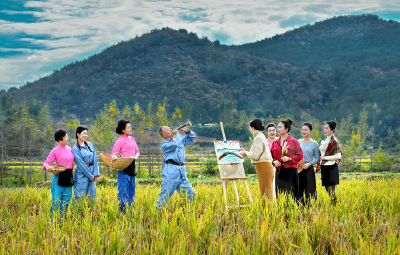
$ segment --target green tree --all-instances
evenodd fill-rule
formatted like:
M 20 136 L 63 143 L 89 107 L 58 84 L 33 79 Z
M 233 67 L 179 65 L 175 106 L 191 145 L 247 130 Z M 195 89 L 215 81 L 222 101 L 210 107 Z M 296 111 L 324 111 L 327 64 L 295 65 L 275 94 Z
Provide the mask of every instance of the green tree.
M 99 152 L 111 151 L 113 144 L 116 139 L 115 133 L 113 132 L 117 124 L 119 118 L 120 112 L 116 105 L 116 101 L 114 99 L 109 105 L 105 104 L 103 110 L 96 116 L 96 120 L 91 123 L 91 130 L 92 142 Z M 113 172 L 113 176 L 115 177 L 115 172 Z
M 383 171 L 387 170 L 387 166 L 393 164 L 393 161 L 387 153 L 384 152 L 386 151 L 382 149 L 382 145 L 380 143 L 378 150 L 374 151 L 373 156 L 373 167 L 374 171 Z
M 192 104 L 190 102 L 186 101 L 184 101 L 182 109 L 182 118 L 183 120 L 187 120 L 190 119 L 192 111 Z
M 356 126 L 357 133 L 359 136 L 359 147 L 358 152 L 360 167 L 361 168 L 362 163 L 361 165 L 362 158 L 366 156 L 367 152 L 364 148 L 366 144 L 366 139 L 369 134 L 370 134 L 369 127 L 367 122 L 368 118 L 368 112 L 364 107 L 360 114 L 359 120 Z
M 46 148 L 48 144 L 49 146 L 53 140 L 53 137 L 52 137 L 54 126 L 50 115 L 49 108 L 47 104 L 45 104 L 45 105 L 40 111 L 37 119 L 37 123 L 39 131 L 40 132 L 43 143 L 42 142 L 43 157 L 47 150 Z M 47 181 L 47 171 L 44 171 L 45 181 Z M 44 162 L 44 157 L 43 160 Z
M 38 131 L 36 122 L 29 113 L 29 109 L 26 103 L 26 99 L 24 99 L 20 111 L 14 112 L 14 118 L 16 121 L 16 125 L 13 126 L 14 131 L 19 130 L 22 135 L 22 144 L 21 142 L 22 148 L 22 170 L 20 178 L 20 184 L 23 185 L 23 177 L 25 173 L 25 144 L 28 139 L 28 150 L 30 158 L 30 184 L 31 182 L 32 162 L 31 151 L 31 147 L 33 140 L 36 136 Z
M 234 108 L 232 101 L 228 101 L 227 103 L 223 102 L 220 104 L 219 113 L 219 121 L 225 123 L 229 122 L 231 119 L 231 115 Z
M 300 121 L 301 119 L 302 110 L 301 108 L 297 106 L 297 108 L 296 106 L 293 110 L 294 119 L 297 121 Z
M 357 133 L 360 135 L 360 140 L 364 142 L 367 137 L 369 133 L 369 127 L 367 122 L 368 118 L 368 112 L 364 107 L 360 114 L 359 120 L 356 126 Z M 365 144 L 361 144 L 362 147 Z
M 311 138 L 317 142 L 319 145 L 322 139 L 318 123 L 314 121 L 313 133 L 312 131 L 311 136 Z
M 265 113 L 261 110 L 256 110 L 253 114 L 255 118 L 261 119 L 265 118 Z
M 9 109 L 11 105 L 12 100 L 11 99 L 11 95 L 9 92 L 8 94 L 1 97 L 0 110 L 0 114 L 1 132 L 1 152 L 2 150 L 1 159 L 1 185 L 3 184 L 4 164 L 4 159 L 5 141 L 5 137 L 4 133 L 5 127 L 5 122 L 8 116 L 7 115 L 7 109 Z
M 349 167 L 350 169 L 355 170 L 356 170 L 356 159 L 358 155 L 361 158 L 366 156 L 367 152 L 363 150 L 362 146 L 365 142 L 365 138 L 362 138 L 360 133 L 356 133 L 355 129 L 352 129 L 351 138 L 347 140 L 345 145 L 344 148 L 348 156 L 353 159 L 352 163 Z
M 372 153 L 374 153 L 375 143 L 376 139 L 386 130 L 386 126 L 385 125 L 381 125 L 383 124 L 381 120 L 378 120 L 379 114 L 380 116 L 380 111 L 377 106 L 377 103 L 374 103 L 374 104 L 371 111 L 372 111 L 372 126 L 369 130 L 369 134 L 368 134 L 371 138 L 371 147 Z M 376 131 L 379 130 L 379 132 Z
M 335 131 L 335 135 L 339 141 L 343 143 L 351 139 L 352 129 L 352 115 L 348 115 L 347 118 L 343 118 L 341 122 L 339 123 L 338 124 Z

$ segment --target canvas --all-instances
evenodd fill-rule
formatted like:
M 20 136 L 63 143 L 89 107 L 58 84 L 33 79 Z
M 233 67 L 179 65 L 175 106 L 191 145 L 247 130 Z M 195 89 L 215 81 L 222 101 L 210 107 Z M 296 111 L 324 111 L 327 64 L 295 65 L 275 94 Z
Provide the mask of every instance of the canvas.
M 237 156 L 233 154 L 229 154 L 223 158 L 219 159 L 222 154 L 226 152 L 230 152 L 237 153 L 240 148 L 239 141 L 214 141 L 214 145 L 218 163 L 220 173 L 220 177 L 224 179 L 239 179 L 246 178 L 243 165 L 244 160 L 241 156 Z

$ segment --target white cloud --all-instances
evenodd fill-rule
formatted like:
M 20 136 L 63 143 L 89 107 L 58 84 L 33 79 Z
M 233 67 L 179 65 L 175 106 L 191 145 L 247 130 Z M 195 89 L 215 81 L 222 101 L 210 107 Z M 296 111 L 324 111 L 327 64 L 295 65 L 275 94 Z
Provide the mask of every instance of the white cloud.
M 323 20 L 336 15 L 342 15 L 356 13 L 400 12 L 400 3 L 396 1 L 351 0 L 345 1 L 334 1 L 319 0 L 313 2 L 292 0 L 282 1 L 271 1 L 248 0 L 244 2 L 225 0 L 216 1 L 212 0 L 194 1 L 179 0 L 167 1 L 147 1 L 113 0 L 94 1 L 90 0 L 49 0 L 45 1 L 26 1 L 27 11 L 2 10 L 8 14 L 31 14 L 37 19 L 36 23 L 11 22 L 0 20 L 0 36 L 24 34 L 33 37 L 41 35 L 41 39 L 21 38 L 20 40 L 42 47 L 40 49 L 20 48 L 16 49 L 0 48 L 0 51 L 19 51 L 25 53 L 20 55 L 0 58 L 0 88 L 4 88 L 23 84 L 48 74 L 54 69 L 71 61 L 85 57 L 94 52 L 119 41 L 139 36 L 155 28 L 160 28 L 166 26 L 177 29 L 182 28 L 195 32 L 200 36 L 207 36 L 211 40 L 219 39 L 222 43 L 233 44 L 239 44 L 251 42 L 282 33 L 298 25 L 302 22 L 306 23 Z M 32 11 L 31 7 L 35 7 L 37 11 Z

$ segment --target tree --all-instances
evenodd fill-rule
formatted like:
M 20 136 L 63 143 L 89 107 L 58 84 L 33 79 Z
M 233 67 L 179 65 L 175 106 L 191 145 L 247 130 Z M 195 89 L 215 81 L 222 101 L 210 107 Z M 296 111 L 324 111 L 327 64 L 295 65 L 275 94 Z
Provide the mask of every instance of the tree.
M 5 137 L 4 132 L 7 127 L 5 123 L 10 117 L 12 115 L 12 111 L 14 103 L 15 103 L 10 93 L 6 93 L 8 94 L 2 96 L 1 98 L 0 111 L 0 121 L 2 124 L 1 138 L 1 142 L 2 146 L 1 145 L 2 152 L 1 171 L 1 184 L 3 184 L 3 175 L 5 166 L 4 165 L 4 158 L 6 147 L 6 141 Z
M 341 122 L 339 123 L 338 124 L 335 131 L 335 135 L 339 141 L 344 143 L 344 142 L 349 140 L 351 139 L 352 125 L 352 116 L 351 114 L 346 117 L 348 118 L 343 118 Z
M 229 122 L 231 118 L 231 114 L 234 108 L 232 101 L 226 102 L 228 103 L 223 102 L 220 104 L 219 115 L 219 120 L 224 123 Z
M 368 116 L 368 111 L 366 111 L 365 106 L 360 113 L 360 115 L 359 120 L 356 126 L 357 133 L 360 135 L 360 140 L 364 142 L 367 137 L 369 132 L 369 127 L 367 122 Z M 363 145 L 362 143 L 361 146 Z
M 359 120 L 356 126 L 357 133 L 359 136 L 359 142 L 358 147 L 359 145 L 358 153 L 360 160 L 360 169 L 361 167 L 361 161 L 363 156 L 365 157 L 367 153 L 367 151 L 364 151 L 364 148 L 368 134 L 370 134 L 369 127 L 367 122 L 368 118 L 368 111 L 366 111 L 365 106 L 360 113 L 360 115 Z
M 4 137 L 5 121 L 7 118 L 7 109 L 11 102 L 11 96 L 9 92 L 8 94 L 1 97 L 0 110 L 0 115 L 1 129 L 2 127 L 1 134 L 1 159 L 1 186 L 3 183 L 4 161 L 4 151 L 5 141 Z
M 67 127 L 71 127 L 72 129 L 76 129 L 80 124 L 80 120 L 74 115 L 72 115 L 72 119 L 71 120 L 66 118 L 67 117 L 63 117 L 63 121 L 65 122 L 65 126 Z M 65 110 L 62 110 L 62 114 L 65 114 Z
M 23 184 L 23 178 L 25 171 L 25 147 L 26 140 L 27 136 L 29 140 L 28 146 L 29 144 L 30 166 L 30 183 L 31 181 L 31 149 L 32 139 L 36 136 L 38 129 L 37 131 L 37 126 L 34 120 L 30 114 L 29 113 L 29 109 L 26 103 L 26 99 L 24 99 L 20 111 L 14 113 L 14 118 L 16 121 L 16 125 L 13 126 L 14 131 L 18 129 L 21 131 L 22 135 L 22 155 L 23 159 L 22 166 L 22 170 L 20 178 L 20 183 Z
M 261 110 L 256 110 L 253 114 L 255 118 L 261 119 L 265 118 L 265 113 Z
M 182 119 L 187 120 L 185 119 L 190 119 L 192 111 L 192 104 L 189 102 L 188 101 L 184 101 L 182 109 Z
M 91 134 L 93 138 L 92 142 L 99 152 L 111 151 L 111 149 L 116 139 L 116 136 L 113 131 L 116 127 L 120 112 L 116 105 L 116 100 L 113 100 L 108 107 L 106 103 L 103 109 L 100 113 L 96 115 L 96 120 L 91 123 Z M 124 116 L 131 113 L 125 112 L 126 108 L 124 111 Z M 113 172 L 113 176 L 115 176 L 115 172 Z
M 367 134 L 371 137 L 371 141 L 372 153 L 374 153 L 374 149 L 375 141 L 379 135 L 380 136 L 385 130 L 386 128 L 385 124 L 383 127 L 381 119 L 379 122 L 377 119 L 380 114 L 380 111 L 377 106 L 377 102 L 376 104 L 375 102 L 372 108 L 372 126 L 369 131 L 369 134 Z M 379 132 L 376 132 L 376 131 L 380 125 L 381 127 Z
M 40 111 L 39 115 L 38 116 L 37 123 L 41 137 L 43 140 L 43 162 L 44 160 L 44 156 L 47 151 L 46 146 L 50 144 L 53 140 L 52 133 L 53 135 L 53 128 L 54 130 L 53 124 L 51 120 L 49 109 L 48 105 L 46 104 Z M 47 181 L 47 171 L 44 171 L 45 181 Z
M 298 121 L 302 120 L 301 119 L 301 117 L 302 109 L 300 107 L 296 107 L 293 109 L 294 119 Z
M 365 142 L 365 138 L 362 138 L 360 133 L 356 133 L 355 129 L 353 127 L 350 140 L 347 140 L 345 145 L 345 149 L 347 154 L 350 158 L 353 158 L 353 167 L 349 167 L 355 169 L 356 162 L 356 157 L 358 156 L 361 158 L 366 156 L 367 151 L 364 151 L 362 147 L 363 143 Z
M 314 123 L 313 132 L 311 134 L 311 138 L 317 142 L 319 145 L 321 141 L 322 140 L 320 131 L 318 123 L 315 120 Z

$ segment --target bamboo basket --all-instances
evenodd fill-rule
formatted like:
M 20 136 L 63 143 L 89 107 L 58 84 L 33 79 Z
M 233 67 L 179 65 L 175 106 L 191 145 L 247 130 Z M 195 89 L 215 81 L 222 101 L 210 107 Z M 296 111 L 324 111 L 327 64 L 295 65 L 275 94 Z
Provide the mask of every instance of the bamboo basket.
M 55 166 L 51 168 L 53 169 L 52 173 L 59 173 L 65 171 L 67 168 L 68 170 L 68 167 L 60 165 L 61 166 Z
M 106 167 L 110 167 L 121 171 L 125 169 L 132 163 L 134 159 L 132 158 L 117 158 L 114 163 L 113 161 L 112 163 L 111 156 L 113 156 L 117 153 L 119 153 L 121 155 L 119 152 L 116 152 L 112 155 L 111 155 L 107 153 L 100 153 L 101 158 L 103 162 Z

